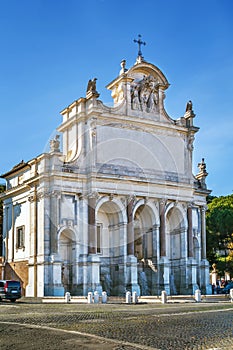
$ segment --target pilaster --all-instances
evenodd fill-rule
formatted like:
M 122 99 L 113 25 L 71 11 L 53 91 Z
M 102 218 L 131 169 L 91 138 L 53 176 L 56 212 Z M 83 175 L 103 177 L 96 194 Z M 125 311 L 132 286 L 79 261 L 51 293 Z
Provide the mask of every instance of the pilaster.
M 96 199 L 94 196 L 88 198 L 88 254 L 95 254 L 96 252 L 96 222 L 95 213 L 96 203 Z
M 206 259 L 206 208 L 207 207 L 203 206 L 201 208 L 201 249 L 201 259 Z
M 28 200 L 30 203 L 30 233 L 31 242 L 30 248 L 29 269 L 30 270 L 29 277 L 29 284 L 33 290 L 33 296 L 37 298 L 37 277 L 38 273 L 37 268 L 37 264 L 38 244 L 38 240 L 37 233 L 38 229 L 37 216 L 38 215 L 37 210 L 37 190 L 36 185 L 28 198 Z
M 193 257 L 193 231 L 192 214 L 192 203 L 188 204 L 187 212 L 188 230 L 188 257 Z
M 57 254 L 58 250 L 58 245 L 57 236 L 59 220 L 59 211 L 58 200 L 60 197 L 60 192 L 56 191 L 52 191 L 50 194 L 50 244 L 51 254 Z
M 133 212 L 134 198 L 130 198 L 128 199 L 127 208 L 127 216 L 128 220 L 127 229 L 127 255 L 129 256 L 134 255 L 134 236 L 133 217 Z
M 160 222 L 160 257 L 162 257 L 166 256 L 166 245 L 165 220 L 165 200 L 161 200 L 159 204 L 159 208 Z

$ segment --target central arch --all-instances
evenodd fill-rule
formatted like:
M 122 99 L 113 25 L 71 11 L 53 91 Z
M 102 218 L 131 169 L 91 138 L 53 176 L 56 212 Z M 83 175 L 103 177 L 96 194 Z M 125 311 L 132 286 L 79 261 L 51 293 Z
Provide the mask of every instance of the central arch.
M 61 278 L 65 293 L 67 291 L 68 291 L 72 293 L 74 289 L 75 282 L 76 256 L 76 244 L 75 235 L 73 231 L 70 229 L 66 228 L 60 232 L 58 243 L 58 250 L 60 258 L 62 262 L 62 267 Z
M 134 212 L 134 251 L 138 261 L 138 283 L 140 287 L 141 295 L 153 295 L 153 285 L 158 276 L 157 275 L 157 236 L 155 228 L 156 222 L 155 208 L 148 203 L 147 204 L 143 199 L 136 204 Z
M 96 213 L 96 222 L 97 230 L 96 228 L 97 253 L 101 255 L 100 276 L 100 280 L 102 287 L 107 293 L 109 295 L 123 295 L 125 292 L 125 263 L 124 258 L 126 255 L 126 222 L 125 209 L 121 201 L 107 197 L 105 197 L 97 204 Z

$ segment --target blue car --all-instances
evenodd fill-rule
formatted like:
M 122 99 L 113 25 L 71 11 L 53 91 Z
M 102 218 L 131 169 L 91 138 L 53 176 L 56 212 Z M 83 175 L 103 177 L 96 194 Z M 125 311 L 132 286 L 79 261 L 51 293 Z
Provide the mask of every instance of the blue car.
M 9 280 L 0 280 L 0 301 L 3 299 L 7 299 L 11 301 L 11 302 L 15 302 L 17 299 L 21 298 L 21 286 L 19 281 Z

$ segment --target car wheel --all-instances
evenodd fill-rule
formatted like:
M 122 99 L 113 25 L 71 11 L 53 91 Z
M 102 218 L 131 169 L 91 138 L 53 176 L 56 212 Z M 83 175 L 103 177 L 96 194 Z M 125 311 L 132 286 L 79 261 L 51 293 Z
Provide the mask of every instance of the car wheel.
M 11 302 L 15 302 L 17 300 L 15 299 L 11 299 Z

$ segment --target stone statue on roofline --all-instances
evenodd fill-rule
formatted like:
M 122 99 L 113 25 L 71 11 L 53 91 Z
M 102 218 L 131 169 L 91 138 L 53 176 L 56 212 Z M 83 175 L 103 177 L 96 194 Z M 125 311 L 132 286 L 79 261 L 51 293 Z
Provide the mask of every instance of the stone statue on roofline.
M 56 135 L 55 138 L 50 140 L 50 152 L 60 152 L 60 139 L 59 141 L 60 136 L 58 135 Z
M 96 84 L 97 78 L 92 78 L 94 79 L 89 79 L 86 91 L 86 97 L 92 96 L 94 95 L 96 97 L 100 96 L 99 95 L 96 89 Z
M 206 189 L 206 178 L 208 175 L 207 171 L 206 170 L 206 164 L 204 160 L 204 158 L 202 158 L 202 161 L 198 164 L 199 172 L 196 176 L 197 181 L 198 179 L 199 188 Z
M 188 111 L 192 111 L 193 109 L 192 101 L 190 100 L 189 100 L 186 106 L 186 113 Z

